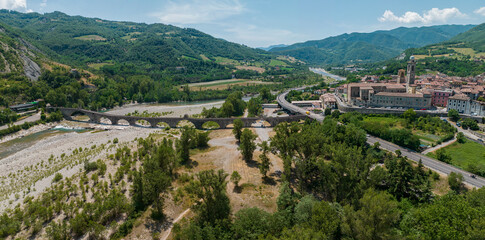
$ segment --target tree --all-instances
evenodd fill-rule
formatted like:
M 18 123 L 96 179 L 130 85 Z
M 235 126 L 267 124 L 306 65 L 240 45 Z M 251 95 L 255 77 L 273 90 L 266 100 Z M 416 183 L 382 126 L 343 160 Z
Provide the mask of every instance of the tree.
M 466 138 L 462 132 L 459 132 L 457 135 L 457 141 L 462 144 L 466 142 Z
M 279 195 L 277 199 L 277 206 L 279 211 L 286 210 L 290 210 L 288 211 L 293 212 L 294 207 L 295 207 L 297 202 L 296 201 L 297 199 L 293 191 L 290 187 L 289 183 L 286 181 L 282 183 L 279 191 Z
M 453 122 L 457 122 L 460 118 L 460 116 L 457 110 L 453 109 L 450 109 L 448 112 L 448 116 Z
M 451 190 L 452 190 L 458 193 L 462 190 L 463 186 L 463 175 L 459 173 L 451 172 L 448 177 L 448 182 Z
M 260 90 L 260 96 L 263 102 L 267 102 L 266 103 L 273 100 L 273 96 L 268 88 L 265 87 Z
M 190 129 L 186 126 L 182 128 L 182 133 L 180 138 L 177 142 L 177 151 L 181 160 L 182 164 L 189 162 L 190 158 L 190 142 L 191 138 Z
M 261 115 L 262 111 L 263 111 L 261 101 L 258 99 L 260 98 L 251 98 L 248 103 L 248 115 L 249 117 L 253 117 Z
M 340 230 L 341 232 L 341 220 L 339 214 L 337 211 L 337 207 L 341 207 L 337 203 L 336 206 L 329 203 L 325 201 L 321 201 L 313 204 L 312 214 L 310 219 L 309 224 L 313 230 L 321 232 L 330 237 L 329 239 L 339 239 L 337 236 L 341 235 Z
M 149 160 L 144 162 L 143 171 L 142 181 L 143 187 L 143 200 L 146 207 L 154 202 L 154 210 L 152 217 L 159 219 L 163 217 L 164 198 L 163 194 L 167 191 L 171 184 L 171 179 L 169 175 L 164 170 L 159 167 L 158 163 L 155 159 L 149 158 Z
M 324 112 L 325 117 L 326 116 L 330 116 L 332 113 L 332 112 L 331 108 L 326 108 Z
M 468 129 L 468 128 L 472 130 L 479 130 L 479 127 L 476 121 L 472 119 L 466 118 L 468 119 L 463 120 L 462 125 L 462 126 L 464 129 Z
M 244 160 L 248 162 L 252 160 L 253 158 L 253 153 L 256 148 L 256 144 L 254 142 L 257 136 L 249 129 L 244 129 L 244 130 L 241 135 L 241 137 L 240 144 L 238 149 L 240 150 Z
M 333 118 L 338 120 L 340 115 L 340 111 L 338 110 L 336 110 L 331 113 L 332 118 Z
M 407 123 L 411 123 L 415 121 L 417 117 L 417 113 L 412 108 L 407 110 L 403 113 L 403 117 L 409 122 Z
M 345 206 L 345 212 L 344 223 L 342 227 L 344 234 L 353 239 L 393 239 L 397 234 L 394 227 L 398 222 L 400 218 L 400 214 L 397 201 L 393 200 L 390 194 L 383 192 L 378 192 L 370 188 L 359 201 L 360 209 L 354 212 L 350 206 Z
M 241 138 L 242 131 L 243 125 L 243 123 L 241 119 L 235 119 L 233 122 L 233 130 L 232 130 L 234 135 L 238 142 L 240 142 Z
M 235 220 L 233 225 L 234 233 L 235 234 L 234 239 L 258 239 L 259 236 L 263 236 L 267 233 L 269 229 L 270 219 L 271 215 L 267 212 L 258 208 L 254 207 L 255 208 L 249 208 L 243 209 L 239 211 L 235 214 Z
M 267 175 L 268 170 L 269 171 L 271 164 L 270 160 L 267 155 L 269 151 L 269 146 L 267 142 L 268 141 L 263 141 L 260 145 L 262 152 L 259 157 L 261 161 L 259 169 L 264 179 Z
M 217 172 L 213 170 L 208 170 L 197 173 L 197 180 L 191 182 L 187 189 L 188 192 L 195 195 L 197 200 L 193 208 L 197 214 L 196 218 L 199 226 L 207 224 L 211 226 L 215 226 L 217 222 L 228 218 L 231 211 L 230 205 L 230 201 L 226 193 L 226 187 L 227 183 L 226 181 L 227 175 L 222 169 Z
M 240 174 L 236 171 L 232 171 L 234 172 L 232 173 L 230 178 L 231 182 L 233 182 L 234 183 L 236 188 L 238 187 L 238 184 L 241 179 L 241 178 Z
M 448 155 L 444 149 L 445 148 L 441 148 L 436 151 L 436 156 L 438 160 L 449 164 L 449 162 L 450 164 L 452 159 L 450 155 Z

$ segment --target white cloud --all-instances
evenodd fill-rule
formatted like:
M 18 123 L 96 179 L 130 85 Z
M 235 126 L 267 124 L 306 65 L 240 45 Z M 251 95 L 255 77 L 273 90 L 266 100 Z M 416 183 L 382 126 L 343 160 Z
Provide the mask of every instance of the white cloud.
M 11 10 L 24 9 L 27 7 L 27 3 L 26 0 L 0 0 L 0 9 L 7 9 Z
M 413 23 L 420 23 L 424 24 L 437 23 L 445 23 L 449 20 L 453 18 L 463 18 L 468 15 L 461 13 L 459 9 L 455 8 L 445 8 L 443 9 L 433 8 L 429 10 L 421 15 L 419 13 L 408 11 L 404 15 L 400 16 L 396 16 L 391 10 L 386 10 L 383 15 L 383 16 L 378 19 L 381 22 L 395 22 L 408 24 Z
M 47 0 L 42 0 L 41 4 L 40 2 L 40 7 L 43 8 L 47 6 Z
M 484 16 L 485 16 L 485 7 L 482 7 L 474 11 L 474 13 Z
M 245 11 L 244 5 L 237 0 L 188 0 L 184 1 L 170 1 L 165 9 L 162 12 L 155 14 L 163 23 L 184 25 L 189 24 L 212 23 L 232 16 L 240 14 Z

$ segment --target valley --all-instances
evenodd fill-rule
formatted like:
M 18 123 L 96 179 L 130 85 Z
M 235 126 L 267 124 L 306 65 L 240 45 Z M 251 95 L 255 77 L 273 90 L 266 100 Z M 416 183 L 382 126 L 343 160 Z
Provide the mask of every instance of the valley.
M 477 3 L 457 2 L 457 7 L 424 9 L 421 4 L 409 3 L 422 12 L 402 7 L 403 13 L 395 11 L 396 4 L 361 2 L 335 4 L 315 1 L 310 4 L 227 0 L 196 1 L 118 2 L 114 5 L 103 1 L 53 2 L 10 1 L 0 2 L 0 172 L 0 240 L 29 239 L 67 240 L 150 239 L 174 240 L 279 239 L 482 239 L 485 228 L 485 50 L 485 7 L 477 8 Z M 443 3 L 433 0 L 429 4 L 443 7 Z

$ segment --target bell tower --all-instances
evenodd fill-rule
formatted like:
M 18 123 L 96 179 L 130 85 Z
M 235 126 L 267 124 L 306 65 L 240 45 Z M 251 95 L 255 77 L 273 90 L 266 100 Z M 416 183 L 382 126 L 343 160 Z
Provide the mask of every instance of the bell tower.
M 416 64 L 415 57 L 411 55 L 410 60 L 408 63 L 407 70 L 407 75 L 406 84 L 409 85 L 413 85 L 415 82 L 415 70 Z

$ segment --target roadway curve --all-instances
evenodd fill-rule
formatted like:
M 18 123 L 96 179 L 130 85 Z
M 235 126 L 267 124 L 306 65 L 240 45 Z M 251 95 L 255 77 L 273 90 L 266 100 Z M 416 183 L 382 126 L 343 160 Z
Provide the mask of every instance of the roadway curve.
M 379 138 L 368 136 L 367 139 L 368 144 L 372 145 L 376 142 L 379 142 L 381 148 L 391 152 L 395 152 L 396 150 L 400 150 L 403 156 L 405 156 L 411 160 L 418 162 L 422 160 L 423 165 L 437 172 L 448 175 L 452 172 L 458 173 L 462 174 L 464 178 L 464 182 L 470 186 L 480 188 L 485 186 L 485 178 L 477 176 L 474 178 L 471 177 L 472 174 L 463 170 L 453 166 L 437 160 L 433 159 L 411 150 L 401 147 L 389 142 Z M 294 113 L 306 114 L 306 110 L 290 103 L 285 99 L 289 91 L 287 91 L 277 96 L 277 100 L 279 104 L 282 108 Z M 316 120 L 316 121 L 323 122 L 324 116 L 317 114 L 310 113 L 309 117 Z M 294 90 L 300 90 L 304 88 L 302 88 L 291 89 Z

